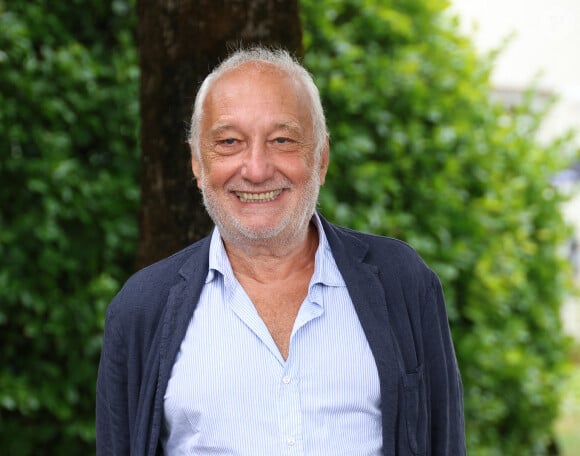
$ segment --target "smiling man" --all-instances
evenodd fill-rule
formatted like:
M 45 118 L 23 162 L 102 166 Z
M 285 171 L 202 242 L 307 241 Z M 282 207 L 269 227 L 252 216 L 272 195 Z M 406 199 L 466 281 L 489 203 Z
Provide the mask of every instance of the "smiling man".
M 329 160 L 328 134 L 318 91 L 307 71 L 285 52 L 257 48 L 235 52 L 206 78 L 197 95 L 191 125 L 192 168 L 206 208 L 216 226 L 210 236 L 133 276 L 109 305 L 97 387 L 97 455 L 464 455 L 465 449 L 461 382 L 452 344 L 439 280 L 408 245 L 396 240 L 352 231 L 329 224 L 316 211 L 319 188 L 324 182 Z

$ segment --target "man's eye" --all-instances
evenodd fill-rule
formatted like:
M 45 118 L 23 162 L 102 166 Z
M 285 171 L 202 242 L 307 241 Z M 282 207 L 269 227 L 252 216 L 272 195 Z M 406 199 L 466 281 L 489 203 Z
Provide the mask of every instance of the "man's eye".
M 235 144 L 237 140 L 232 138 L 229 138 L 222 140 L 222 144 L 230 145 L 234 145 Z
M 280 137 L 275 139 L 275 142 L 279 144 L 283 144 L 289 142 L 289 140 L 288 138 Z

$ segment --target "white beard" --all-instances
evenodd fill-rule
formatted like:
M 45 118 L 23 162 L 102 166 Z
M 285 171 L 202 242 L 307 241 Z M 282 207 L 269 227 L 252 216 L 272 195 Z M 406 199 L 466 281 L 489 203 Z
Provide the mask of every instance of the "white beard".
M 203 203 L 209 215 L 218 228 L 222 237 L 227 241 L 237 246 L 252 244 L 283 247 L 291 244 L 296 240 L 306 235 L 308 226 L 316 208 L 320 186 L 320 178 L 318 173 L 319 163 L 314 163 L 313 171 L 309 178 L 296 207 L 292 211 L 285 214 L 276 226 L 264 228 L 253 228 L 244 224 L 220 205 L 216 192 L 208 188 L 207 177 L 202 166 L 200 177 L 202 188 Z M 290 191 L 294 190 L 294 186 L 290 185 Z

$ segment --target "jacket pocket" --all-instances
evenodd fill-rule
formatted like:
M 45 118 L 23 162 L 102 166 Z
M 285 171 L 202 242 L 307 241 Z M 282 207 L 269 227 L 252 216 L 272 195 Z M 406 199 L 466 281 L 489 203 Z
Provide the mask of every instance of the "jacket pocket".
M 407 430 L 407 436 L 410 448 L 414 455 L 424 455 L 426 451 L 427 435 L 427 413 L 425 399 L 425 389 L 423 379 L 423 370 L 421 364 L 416 369 L 405 374 L 403 380 L 404 392 L 405 422 Z

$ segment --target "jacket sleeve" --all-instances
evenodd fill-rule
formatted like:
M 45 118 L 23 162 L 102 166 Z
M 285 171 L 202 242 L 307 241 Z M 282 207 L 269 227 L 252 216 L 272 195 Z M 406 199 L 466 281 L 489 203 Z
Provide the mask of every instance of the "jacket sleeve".
M 448 455 L 461 456 L 466 454 L 463 402 L 463 388 L 451 336 L 443 294 L 439 280 L 436 275 L 432 272 L 431 291 L 427 304 L 423 310 L 422 321 L 424 336 L 425 369 L 428 376 L 427 393 L 429 397 L 430 409 L 429 413 L 430 433 L 430 454 L 434 456 L 444 456 Z
M 127 362 L 126 345 L 123 339 L 123 333 L 120 329 L 114 311 L 115 299 L 108 308 L 103 339 L 103 345 L 98 372 L 96 391 L 96 456 L 117 456 L 130 454 L 130 437 L 128 413 L 127 380 Z

